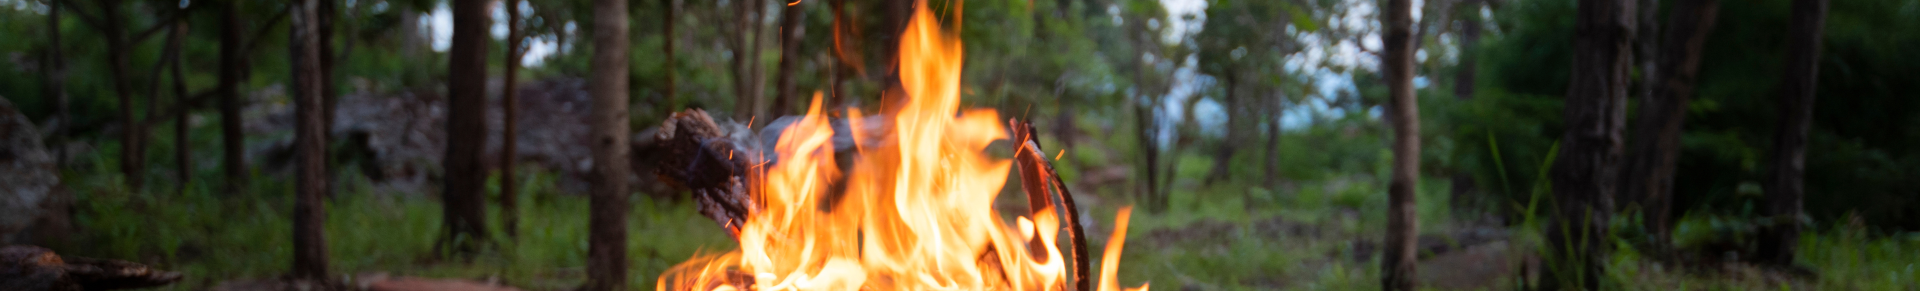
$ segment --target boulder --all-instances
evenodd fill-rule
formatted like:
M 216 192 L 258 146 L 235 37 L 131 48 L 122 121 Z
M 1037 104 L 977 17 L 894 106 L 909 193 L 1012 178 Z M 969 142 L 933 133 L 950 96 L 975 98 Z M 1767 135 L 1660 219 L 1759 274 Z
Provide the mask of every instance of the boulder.
M 0 242 L 16 241 L 20 233 L 35 224 L 49 208 L 65 199 L 58 189 L 59 179 L 54 157 L 42 146 L 42 137 L 32 122 L 4 97 L 0 97 Z

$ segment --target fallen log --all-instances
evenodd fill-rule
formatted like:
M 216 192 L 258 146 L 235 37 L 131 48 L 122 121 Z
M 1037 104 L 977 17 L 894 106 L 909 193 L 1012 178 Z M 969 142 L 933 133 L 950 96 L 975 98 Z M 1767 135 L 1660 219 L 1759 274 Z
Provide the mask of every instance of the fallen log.
M 49 249 L 26 245 L 0 246 L 0 290 L 39 291 L 80 291 L 133 289 L 163 286 L 179 281 L 182 277 L 180 273 L 157 270 L 144 265 L 123 261 L 59 256 Z

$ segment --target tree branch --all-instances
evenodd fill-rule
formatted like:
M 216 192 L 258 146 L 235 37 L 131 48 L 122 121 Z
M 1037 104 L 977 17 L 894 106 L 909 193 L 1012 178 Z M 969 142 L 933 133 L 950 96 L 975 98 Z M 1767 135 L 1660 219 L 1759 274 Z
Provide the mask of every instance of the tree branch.
M 78 5 L 69 0 L 52 0 L 61 2 L 63 7 L 67 7 L 69 11 L 74 12 L 74 14 L 79 15 L 83 23 L 95 28 L 104 30 L 106 27 L 100 17 L 88 13 Z
M 289 15 L 291 6 L 286 6 L 281 11 L 271 18 L 257 31 L 247 41 L 241 52 L 250 52 L 259 46 L 262 39 L 264 39 L 266 34 L 272 31 L 274 26 Z

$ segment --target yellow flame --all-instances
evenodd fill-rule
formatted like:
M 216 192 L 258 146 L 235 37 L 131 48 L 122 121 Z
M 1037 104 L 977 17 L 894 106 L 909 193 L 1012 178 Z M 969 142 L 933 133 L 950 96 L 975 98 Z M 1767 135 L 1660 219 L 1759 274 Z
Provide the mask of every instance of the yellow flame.
M 738 235 L 741 249 L 724 254 L 701 256 L 668 270 L 655 287 L 663 290 L 1067 290 L 1066 264 L 1057 242 L 1061 222 L 1051 209 L 1039 210 L 1034 217 L 1017 217 L 1013 226 L 1007 225 L 991 204 L 1004 185 L 1012 163 L 986 155 L 984 150 L 991 142 L 1008 138 L 996 111 L 959 108 L 963 48 L 958 37 L 944 30 L 922 1 L 901 40 L 899 65 L 906 103 L 884 114 L 889 121 L 877 127 L 867 125 L 860 110 L 846 112 L 860 155 L 840 180 L 831 143 L 833 134 L 817 92 L 805 116 L 785 129 L 773 149 L 779 159 L 753 181 L 760 184 L 753 196 L 764 207 L 748 216 Z M 1108 247 L 1101 286 L 1117 285 L 1111 282 L 1127 217 L 1123 209 L 1113 244 Z M 842 193 L 830 193 L 836 180 L 844 181 Z

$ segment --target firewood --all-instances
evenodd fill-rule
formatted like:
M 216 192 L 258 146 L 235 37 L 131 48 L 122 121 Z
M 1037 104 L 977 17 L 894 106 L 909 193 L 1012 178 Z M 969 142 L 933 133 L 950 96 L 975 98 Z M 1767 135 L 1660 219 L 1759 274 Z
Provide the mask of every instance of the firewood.
M 760 207 L 753 196 L 753 166 L 779 159 L 761 151 L 759 146 L 766 142 L 750 135 L 732 134 L 702 110 L 690 109 L 673 115 L 654 131 L 653 139 L 644 145 L 654 157 L 659 181 L 690 190 L 702 214 L 716 221 L 731 234 L 737 235 L 744 221 Z M 1073 275 L 1068 283 L 1073 290 L 1091 290 L 1090 265 L 1083 225 L 1080 221 L 1077 207 L 1066 184 L 1045 156 L 1032 124 L 1015 120 L 1008 120 L 1017 148 L 1015 158 L 1024 193 L 1028 196 L 1030 216 L 1051 209 L 1061 218 L 1068 232 L 1068 266 Z M 845 120 L 837 120 L 832 123 L 835 134 L 833 145 L 835 152 L 851 154 L 856 147 L 849 138 L 841 138 L 850 130 Z M 783 119 L 764 129 L 761 138 L 775 139 L 787 120 Z M 1039 244 L 1037 238 L 1029 250 L 1038 250 L 1047 246 Z M 825 206 L 839 195 L 829 192 Z
M 758 209 L 746 182 L 751 180 L 749 168 L 760 154 L 749 143 L 738 142 L 729 137 L 720 125 L 701 109 L 691 109 L 675 114 L 662 123 L 653 136 L 659 181 L 689 189 L 699 206 L 699 212 L 717 222 L 731 234 L 737 235 L 749 214 Z
M 1073 200 L 1072 195 L 1049 161 L 1045 159 L 1044 153 L 1035 134 L 1037 131 L 1032 124 L 1011 119 L 1008 121 L 1010 129 L 1014 131 L 1016 150 L 1015 158 L 1022 178 L 1024 192 L 1029 197 L 1031 214 L 1037 214 L 1046 209 L 1054 209 L 1059 215 L 1067 228 L 1069 236 L 1067 240 L 1070 246 L 1068 257 L 1070 261 L 1068 266 L 1073 274 L 1071 283 L 1074 290 L 1086 291 L 1091 290 L 1090 266 L 1083 226 L 1079 219 L 1077 205 Z

